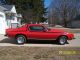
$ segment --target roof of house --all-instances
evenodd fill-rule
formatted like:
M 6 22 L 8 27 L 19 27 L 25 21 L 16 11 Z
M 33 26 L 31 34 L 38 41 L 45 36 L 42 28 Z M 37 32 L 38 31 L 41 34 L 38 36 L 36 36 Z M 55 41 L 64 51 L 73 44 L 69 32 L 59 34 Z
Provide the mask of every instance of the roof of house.
M 3 12 L 6 10 L 7 10 L 7 9 L 1 6 L 0 7 L 0 11 Z
M 15 5 L 2 5 L 2 7 L 3 7 L 10 11 L 13 7 Z
M 2 12 L 7 11 L 11 11 L 11 9 L 12 9 L 14 5 L 0 5 L 0 11 Z

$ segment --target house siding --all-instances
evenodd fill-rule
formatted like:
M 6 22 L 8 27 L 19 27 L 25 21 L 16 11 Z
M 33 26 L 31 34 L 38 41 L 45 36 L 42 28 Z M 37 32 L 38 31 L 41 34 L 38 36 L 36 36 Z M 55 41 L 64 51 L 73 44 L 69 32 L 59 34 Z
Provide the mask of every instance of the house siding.
M 74 21 L 72 21 L 72 24 L 71 22 L 72 27 L 76 28 L 80 28 L 80 21 L 78 20 Z
M 5 30 L 9 28 L 15 27 L 19 26 L 17 25 L 20 24 L 20 23 L 17 18 L 17 14 L 16 9 L 14 5 L 0 5 L 0 34 L 5 34 Z
M 5 34 L 5 31 L 8 27 L 5 20 L 5 14 L 2 12 L 0 12 L 0 34 Z

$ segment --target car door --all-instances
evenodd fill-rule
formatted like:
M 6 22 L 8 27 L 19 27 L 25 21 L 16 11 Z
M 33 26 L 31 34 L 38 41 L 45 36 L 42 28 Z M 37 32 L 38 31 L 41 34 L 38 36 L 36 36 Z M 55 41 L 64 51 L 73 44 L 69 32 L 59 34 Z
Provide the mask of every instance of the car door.
M 29 29 L 29 36 L 28 34 L 30 40 L 31 39 L 46 39 L 44 40 L 49 39 L 55 39 L 56 34 L 54 33 L 49 32 L 42 26 L 30 26 Z
M 40 26 L 29 26 L 29 34 L 28 35 L 29 39 L 41 39 L 42 37 L 42 35 L 44 27 Z

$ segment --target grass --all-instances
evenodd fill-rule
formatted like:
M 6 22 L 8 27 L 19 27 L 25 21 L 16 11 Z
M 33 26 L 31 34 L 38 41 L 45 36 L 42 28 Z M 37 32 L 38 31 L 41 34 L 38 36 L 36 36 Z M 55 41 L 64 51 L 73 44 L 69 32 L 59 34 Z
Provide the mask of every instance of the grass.
M 46 48 L 48 47 L 43 48 L 37 47 L 16 47 L 18 46 L 14 47 L 7 47 L 3 46 L 5 47 L 0 47 L 0 60 L 80 60 L 80 54 L 66 54 L 68 55 L 64 54 L 59 54 L 59 51 L 76 51 L 80 51 L 80 48 L 76 47 L 75 48 L 69 47 L 63 47 L 65 48 L 61 47 L 63 48 L 57 47 L 55 47 L 51 48 L 53 47 L 49 48 L 50 47 Z M 79 52 L 79 53 L 80 53 L 80 52 Z

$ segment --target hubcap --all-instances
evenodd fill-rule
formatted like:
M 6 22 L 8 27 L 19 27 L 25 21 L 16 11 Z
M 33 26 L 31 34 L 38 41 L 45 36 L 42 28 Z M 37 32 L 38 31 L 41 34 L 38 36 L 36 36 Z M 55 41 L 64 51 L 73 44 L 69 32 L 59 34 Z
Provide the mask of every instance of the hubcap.
M 60 43 L 63 44 L 66 42 L 66 37 L 61 37 L 60 39 Z
M 17 40 L 18 43 L 24 43 L 24 39 L 25 41 L 24 37 L 18 37 Z

